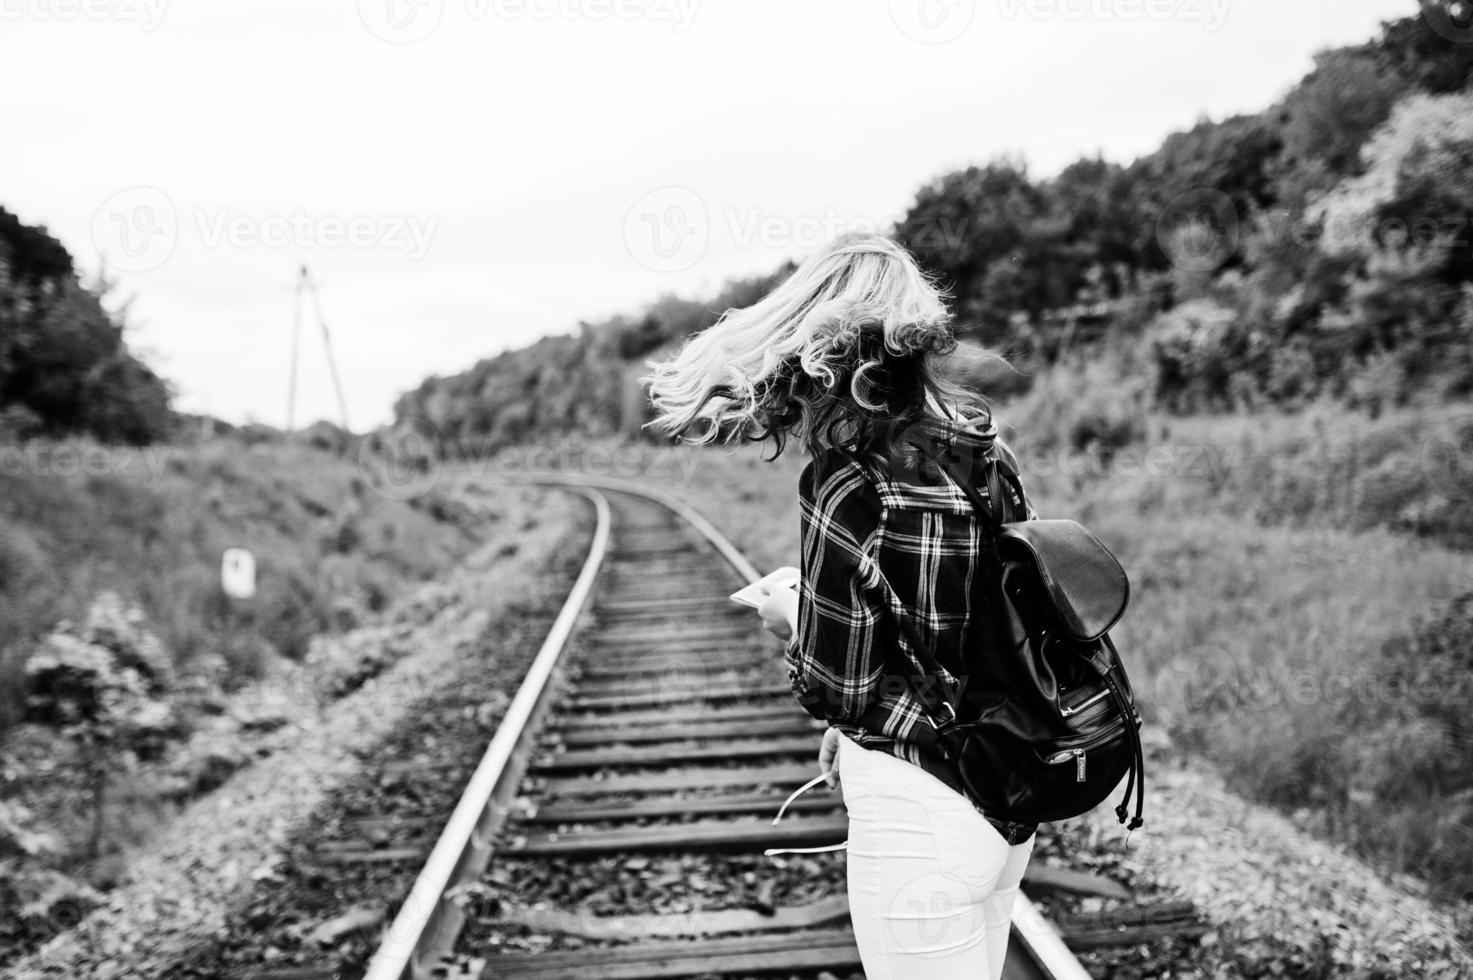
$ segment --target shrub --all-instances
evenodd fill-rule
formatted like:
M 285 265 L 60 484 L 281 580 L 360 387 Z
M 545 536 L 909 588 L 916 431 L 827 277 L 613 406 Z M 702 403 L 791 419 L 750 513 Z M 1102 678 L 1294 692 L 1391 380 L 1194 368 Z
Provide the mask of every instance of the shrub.
M 1059 450 L 1092 454 L 1105 464 L 1121 449 L 1142 439 L 1147 431 L 1148 380 L 1119 355 L 1072 360 L 1042 371 L 1027 394 L 1010 401 L 998 413 L 1004 423 L 1016 420 L 1019 429 L 1026 434 L 1028 450 Z
M 1147 338 L 1155 372 L 1154 395 L 1157 401 L 1174 411 L 1197 411 L 1231 407 L 1228 401 L 1228 385 L 1235 353 L 1239 350 L 1234 327 L 1236 312 L 1211 299 L 1200 299 L 1183 304 L 1157 317 L 1148 330 Z
M 28 717 L 82 744 L 82 759 L 92 785 L 93 827 L 88 850 L 91 857 L 99 856 L 104 823 L 104 806 L 109 776 L 114 762 L 157 758 L 182 731 L 170 705 L 162 697 L 168 661 L 156 637 L 142 625 L 140 613 L 109 593 L 95 601 L 84 626 L 77 628 L 64 622 L 48 636 L 25 663 Z

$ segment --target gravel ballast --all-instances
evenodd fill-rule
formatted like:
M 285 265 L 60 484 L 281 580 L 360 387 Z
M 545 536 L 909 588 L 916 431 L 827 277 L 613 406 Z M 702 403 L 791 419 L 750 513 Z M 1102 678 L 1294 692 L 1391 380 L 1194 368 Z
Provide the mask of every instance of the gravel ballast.
M 1110 976 L 1314 977 L 1365 980 L 1466 980 L 1473 977 L 1473 953 L 1452 914 L 1429 899 L 1429 886 L 1407 877 L 1391 880 L 1343 850 L 1296 827 L 1290 819 L 1231 793 L 1212 770 L 1158 757 L 1148 767 L 1146 826 L 1127 836 L 1106 806 L 1067 826 L 1072 837 L 1094 840 L 1096 850 L 1109 853 L 1116 876 L 1147 883 L 1163 895 L 1191 900 L 1214 930 L 1202 938 L 1195 956 L 1203 972 L 1146 974 L 1111 971 Z

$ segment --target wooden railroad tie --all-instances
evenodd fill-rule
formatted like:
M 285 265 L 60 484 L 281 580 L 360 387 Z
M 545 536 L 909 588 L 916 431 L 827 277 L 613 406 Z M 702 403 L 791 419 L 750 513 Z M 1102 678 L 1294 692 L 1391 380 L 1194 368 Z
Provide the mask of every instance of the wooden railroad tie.
M 817 741 L 811 734 L 761 740 L 701 742 L 686 742 L 646 745 L 616 745 L 599 748 L 573 749 L 540 757 L 531 767 L 532 773 L 544 773 L 594 769 L 611 769 L 664 766 L 681 763 L 751 758 L 792 758 L 813 756 L 816 751 Z
M 726 739 L 771 736 L 808 736 L 810 747 L 816 749 L 824 724 L 813 719 L 787 712 L 783 716 L 745 720 L 738 724 L 724 721 L 630 726 L 591 727 L 551 733 L 553 742 L 569 748 L 626 744 L 676 742 L 703 739 Z
M 706 702 L 723 701 L 756 702 L 762 699 L 791 698 L 790 687 L 785 683 L 764 683 L 766 684 L 709 685 L 694 691 L 634 691 L 626 694 L 583 696 L 574 695 L 567 704 L 571 710 L 614 710 L 637 707 L 649 707 L 682 702 Z
M 789 948 L 784 940 L 793 938 L 794 931 L 839 925 L 839 929 L 822 934 L 821 942 L 839 942 L 853 934 L 848 931 L 849 906 L 847 896 L 836 895 L 803 905 L 769 909 L 739 908 L 657 914 L 600 916 L 581 911 L 542 907 L 505 909 L 492 916 L 477 916 L 482 923 L 515 925 L 535 933 L 566 935 L 598 941 L 622 941 L 641 944 L 603 949 L 627 954 L 629 961 L 648 961 L 677 951 L 682 957 L 700 947 L 714 953 L 735 948 L 734 942 L 712 938 L 744 933 L 750 949 L 768 952 Z M 1055 921 L 1066 944 L 1074 951 L 1126 945 L 1172 936 L 1199 935 L 1207 928 L 1190 902 L 1174 901 L 1145 905 L 1130 905 L 1106 912 L 1065 916 Z M 697 940 L 679 945 L 663 945 L 652 940 Z M 501 967 L 509 958 L 500 956 L 495 962 Z M 801 933 L 805 938 L 817 936 L 813 933 Z
M 675 798 L 667 797 L 649 797 L 626 802 L 559 803 L 537 806 L 521 818 L 524 823 L 567 824 L 621 821 L 665 817 L 676 811 L 690 816 L 707 815 L 775 814 L 784 801 L 784 794 L 767 792 Z M 842 806 L 842 800 L 833 795 L 808 794 L 789 803 L 789 812 L 807 812 L 830 811 Z
M 820 846 L 842 842 L 848 833 L 848 817 L 785 818 L 775 827 L 769 819 L 703 820 L 683 823 L 625 827 L 606 830 L 581 830 L 561 833 L 551 832 L 514 836 L 507 842 L 506 853 L 521 856 L 589 856 L 648 851 L 751 851 L 771 847 L 799 847 Z
M 852 934 L 846 930 L 823 930 L 693 941 L 646 943 L 631 946 L 539 954 L 502 954 L 490 961 L 485 977 L 515 977 L 519 980 L 647 980 L 719 973 L 727 975 L 824 969 L 853 969 L 861 966 Z
M 618 793 L 641 794 L 685 790 L 696 787 L 713 789 L 739 787 L 785 786 L 794 788 L 816 775 L 812 762 L 724 768 L 700 768 L 651 773 L 632 773 L 598 779 L 585 776 L 544 778 L 539 786 L 544 795 L 552 797 L 600 795 Z
M 551 733 L 591 728 L 687 723 L 722 723 L 733 724 L 754 721 L 807 717 L 794 711 L 791 703 L 770 702 L 751 705 L 709 705 L 701 704 L 677 706 L 659 710 L 645 709 L 621 712 L 604 712 L 560 715 L 548 728 Z
M 699 698 L 706 689 L 745 688 L 759 687 L 770 681 L 769 672 L 759 664 L 743 668 L 739 665 L 710 666 L 704 665 L 645 673 L 635 669 L 616 676 L 593 679 L 580 679 L 575 686 L 574 695 L 579 698 L 610 697 L 626 698 L 636 695 L 658 695 L 669 701 L 681 701 L 691 698 Z

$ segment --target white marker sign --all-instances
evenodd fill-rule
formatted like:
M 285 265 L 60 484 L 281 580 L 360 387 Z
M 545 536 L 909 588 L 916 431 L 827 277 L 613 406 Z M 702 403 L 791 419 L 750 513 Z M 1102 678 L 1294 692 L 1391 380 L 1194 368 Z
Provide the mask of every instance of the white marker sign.
M 256 593 L 256 568 L 254 556 L 247 548 L 229 548 L 223 553 L 221 576 L 222 589 L 230 597 L 244 600 L 253 598 Z

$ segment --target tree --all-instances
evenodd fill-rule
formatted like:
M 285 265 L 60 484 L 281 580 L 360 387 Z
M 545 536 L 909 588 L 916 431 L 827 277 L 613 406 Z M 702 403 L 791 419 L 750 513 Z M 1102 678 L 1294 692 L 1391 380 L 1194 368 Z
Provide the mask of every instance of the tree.
M 1473 75 L 1473 8 L 1468 0 L 1420 0 L 1421 9 L 1418 15 L 1383 23 L 1381 37 L 1365 48 L 1387 71 L 1407 78 L 1413 85 L 1430 93 L 1443 94 L 1465 91 Z
M 90 434 L 103 441 L 143 444 L 166 436 L 171 425 L 170 392 L 164 381 L 130 351 L 125 341 L 123 324 L 106 311 L 98 294 L 79 283 L 68 252 L 41 229 L 28 228 L 0 208 L 0 410 L 17 436 Z
M 634 420 L 642 415 L 630 401 L 641 396 L 637 385 L 631 391 L 630 368 L 658 349 L 673 346 L 714 323 L 725 309 L 752 305 L 791 273 L 793 266 L 788 263 L 768 275 L 729 282 L 717 295 L 704 300 L 665 295 L 634 317 L 616 316 L 599 323 L 580 323 L 578 334 L 542 338 L 531 345 L 486 359 L 459 375 L 428 379 L 396 402 L 395 413 L 401 427 L 411 419 L 424 419 L 440 434 L 442 452 L 451 446 L 442 440 L 457 439 L 481 451 L 569 434 L 600 436 L 638 433 Z
M 1070 270 L 1070 281 L 1088 278 L 1090 269 L 1097 269 L 1103 286 L 1109 296 L 1119 296 L 1129 287 L 1130 270 L 1141 263 L 1133 230 L 1140 218 L 1132 201 L 1135 191 L 1132 176 L 1126 168 L 1097 157 L 1080 159 L 1066 167 L 1047 187 L 1053 209 L 1066 221 L 1063 238 L 1074 247 L 1077 267 Z
M 1467 204 L 1473 197 L 1473 94 L 1435 96 L 1414 95 L 1398 103 L 1387 122 L 1378 129 L 1362 150 L 1365 161 L 1364 173 L 1344 181 L 1311 208 L 1311 217 L 1322 224 L 1321 248 L 1326 252 L 1366 257 L 1383 248 L 1441 245 L 1449 266 L 1460 269 L 1462 278 L 1469 278 Z
M 100 855 L 108 777 L 116 762 L 129 769 L 135 760 L 157 758 L 180 730 L 163 695 L 169 676 L 169 659 L 157 637 L 143 625 L 142 613 L 112 593 L 104 593 L 95 600 L 81 629 L 64 622 L 49 634 L 25 663 L 28 719 L 51 727 L 79 744 L 80 756 L 92 788 L 92 829 L 87 852 L 94 858 Z
M 1204 119 L 1188 130 L 1169 135 L 1159 150 L 1134 162 L 1128 170 L 1134 196 L 1133 249 L 1144 268 L 1162 270 L 1172 267 L 1173 257 L 1166 251 L 1174 231 L 1183 223 L 1200 221 L 1204 211 L 1213 212 L 1218 223 L 1228 222 L 1235 230 L 1255 211 L 1275 205 L 1277 198 L 1275 177 L 1283 141 L 1274 119 L 1262 114 L 1233 116 L 1219 122 Z M 1236 231 L 1228 232 L 1227 253 L 1218 267 L 1231 268 L 1241 259 Z
M 1361 172 L 1360 150 L 1368 137 L 1389 117 L 1393 104 L 1408 89 L 1405 80 L 1384 68 L 1374 56 L 1360 49 L 1335 49 L 1316 54 L 1314 69 L 1292 90 L 1281 105 L 1283 152 L 1294 179 L 1286 182 L 1291 195 L 1299 199 L 1313 190 L 1332 186 L 1340 177 Z
M 33 287 L 45 282 L 61 278 L 74 272 L 72 258 L 65 248 L 42 228 L 33 228 L 22 223 L 17 217 L 0 205 L 0 252 L 7 254 L 17 280 Z
M 998 347 L 1012 339 L 1010 325 L 1014 313 L 1044 309 L 1060 301 L 1062 292 L 1056 271 L 1044 258 L 1060 240 L 1063 226 L 1056 223 L 1044 191 L 1030 180 L 1023 163 L 1002 158 L 981 167 L 974 166 L 944 176 L 921 189 L 909 210 L 894 229 L 894 234 L 926 270 L 937 276 L 952 298 L 959 331 Z

